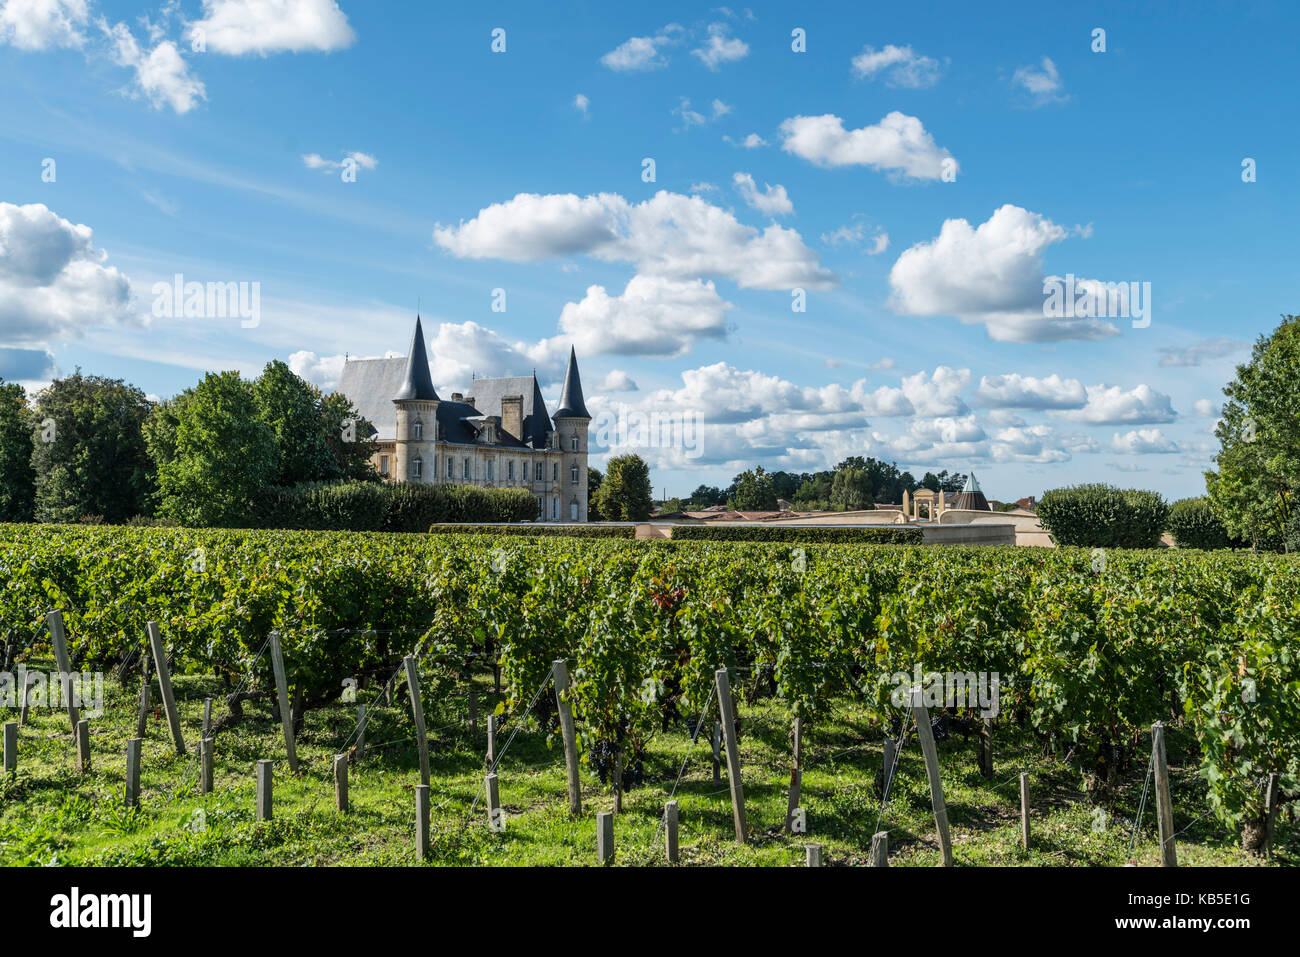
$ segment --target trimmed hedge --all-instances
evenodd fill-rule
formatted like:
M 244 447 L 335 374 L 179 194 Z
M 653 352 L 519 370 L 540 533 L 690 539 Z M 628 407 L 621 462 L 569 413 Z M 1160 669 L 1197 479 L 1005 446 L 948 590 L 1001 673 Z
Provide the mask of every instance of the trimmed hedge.
M 1105 484 L 1098 483 L 1048 490 L 1038 502 L 1037 515 L 1042 525 L 1052 536 L 1058 546 L 1133 548 L 1153 548 L 1158 546 L 1168 518 L 1169 507 L 1158 493 L 1133 489 L 1124 490 Z
M 516 536 L 555 536 L 606 539 L 635 539 L 636 526 L 586 525 L 550 525 L 542 524 L 502 525 L 466 524 L 436 524 L 427 529 L 430 534 L 460 534 Z
M 1208 497 L 1180 499 L 1169 508 L 1168 528 L 1179 548 L 1192 548 L 1209 550 L 1233 547 L 1240 547 L 1240 543 L 1231 540 L 1226 529 L 1214 512 Z
M 536 519 L 537 499 L 527 490 L 515 488 L 488 488 L 410 483 L 344 482 L 324 484 L 319 483 L 272 489 L 258 504 L 256 511 L 259 526 L 266 528 L 325 531 L 359 531 L 420 532 L 440 522 L 512 522 Z
M 833 543 L 891 544 L 906 545 L 921 544 L 923 536 L 920 528 L 871 528 L 832 526 L 821 527 L 817 526 L 705 525 L 674 525 L 672 529 L 672 540 Z

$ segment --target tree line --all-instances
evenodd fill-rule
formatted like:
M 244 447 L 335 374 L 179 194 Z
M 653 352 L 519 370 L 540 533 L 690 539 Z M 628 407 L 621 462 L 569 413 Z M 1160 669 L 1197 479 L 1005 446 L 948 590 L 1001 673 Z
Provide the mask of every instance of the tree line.
M 250 382 L 235 372 L 211 373 L 172 399 L 154 403 L 138 388 L 121 380 L 81 374 L 80 368 L 29 398 L 20 384 L 0 381 L 0 521 L 128 523 L 162 519 L 189 525 L 245 525 L 253 503 L 270 488 L 304 483 L 379 480 L 368 460 L 374 449 L 373 430 L 341 393 L 324 394 L 276 359 Z
M 665 506 L 665 510 L 696 510 L 718 505 L 741 511 L 767 511 L 777 509 L 780 498 L 789 501 L 799 510 L 850 510 L 871 509 L 876 502 L 901 504 L 903 491 L 911 493 L 923 488 L 938 492 L 960 492 L 968 477 L 962 473 L 928 472 L 918 481 L 911 472 L 899 470 L 896 463 L 888 463 L 870 457 L 850 456 L 830 470 L 799 473 L 783 471 L 768 472 L 760 466 L 738 474 L 726 489 L 705 485 L 698 486 L 687 500 L 674 500 Z M 668 507 L 675 504 L 679 509 Z

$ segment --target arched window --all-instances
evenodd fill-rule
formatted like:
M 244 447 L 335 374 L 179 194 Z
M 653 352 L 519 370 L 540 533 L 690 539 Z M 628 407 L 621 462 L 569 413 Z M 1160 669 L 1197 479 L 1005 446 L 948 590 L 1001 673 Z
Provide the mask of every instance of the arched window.
M 576 452 L 579 451 L 579 439 L 576 435 L 572 437 L 571 442 L 572 451 Z
M 558 496 L 552 498 L 552 520 L 558 520 L 558 503 L 559 501 Z
M 422 440 L 423 434 L 423 422 L 417 419 L 413 426 L 414 439 L 418 441 Z
M 579 505 L 577 500 L 575 497 L 570 504 L 570 517 L 572 521 L 579 521 L 579 513 L 578 515 Z

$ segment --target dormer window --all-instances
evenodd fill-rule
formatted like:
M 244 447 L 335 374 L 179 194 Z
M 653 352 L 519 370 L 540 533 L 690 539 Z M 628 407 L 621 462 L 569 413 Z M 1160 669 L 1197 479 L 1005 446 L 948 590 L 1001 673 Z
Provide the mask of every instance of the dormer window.
M 416 441 L 422 440 L 423 436 L 423 425 L 422 421 L 418 420 L 413 424 L 413 436 Z

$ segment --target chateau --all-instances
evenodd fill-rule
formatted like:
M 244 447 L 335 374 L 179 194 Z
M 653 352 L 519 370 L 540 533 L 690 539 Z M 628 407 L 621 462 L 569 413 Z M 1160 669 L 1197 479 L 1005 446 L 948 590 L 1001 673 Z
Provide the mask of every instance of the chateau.
M 538 499 L 538 520 L 555 522 L 586 521 L 588 513 L 587 475 L 589 414 L 585 406 L 575 351 L 571 350 L 558 410 L 550 417 L 535 376 L 473 379 L 471 394 L 451 393 L 449 399 L 441 399 L 433 386 L 421 324 L 418 317 L 407 358 L 346 360 L 338 389 L 377 430 L 378 449 L 371 461 L 386 481 L 526 488 Z

